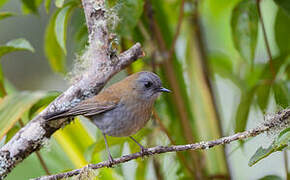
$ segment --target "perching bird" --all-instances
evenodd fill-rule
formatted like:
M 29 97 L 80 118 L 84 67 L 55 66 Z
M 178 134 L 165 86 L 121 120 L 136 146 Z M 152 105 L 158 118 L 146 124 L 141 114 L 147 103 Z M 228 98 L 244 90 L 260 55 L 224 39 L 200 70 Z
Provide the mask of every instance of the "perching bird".
M 44 116 L 44 119 L 51 120 L 82 115 L 90 119 L 103 133 L 107 151 L 108 153 L 110 163 L 113 163 L 113 159 L 109 150 L 108 144 L 106 139 L 106 135 L 120 137 L 128 136 L 136 143 L 140 146 L 142 152 L 146 149 L 134 139 L 131 135 L 135 133 L 145 126 L 151 115 L 154 103 L 158 96 L 163 92 L 169 92 L 171 91 L 163 87 L 160 78 L 155 74 L 151 72 L 139 72 L 129 76 L 123 80 L 108 87 L 97 95 L 83 101 L 78 104 L 73 108 L 63 111 L 50 114 Z

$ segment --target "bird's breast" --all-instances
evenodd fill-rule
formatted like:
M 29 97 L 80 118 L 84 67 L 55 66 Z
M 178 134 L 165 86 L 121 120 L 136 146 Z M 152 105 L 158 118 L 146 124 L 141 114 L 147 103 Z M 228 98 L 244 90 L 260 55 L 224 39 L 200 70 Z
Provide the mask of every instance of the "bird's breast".
M 153 103 L 140 102 L 138 103 L 121 103 L 123 102 L 119 103 L 117 107 L 112 110 L 92 118 L 94 123 L 95 123 L 102 132 L 108 135 L 117 137 L 128 136 L 134 134 L 139 130 L 145 126 L 151 115 L 153 104 Z

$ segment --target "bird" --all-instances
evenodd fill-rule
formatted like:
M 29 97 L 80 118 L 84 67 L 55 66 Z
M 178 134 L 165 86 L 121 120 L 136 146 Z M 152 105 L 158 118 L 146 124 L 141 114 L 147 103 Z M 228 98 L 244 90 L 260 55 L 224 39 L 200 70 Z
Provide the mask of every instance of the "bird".
M 73 107 L 62 111 L 50 113 L 43 116 L 44 119 L 50 121 L 63 118 L 69 118 L 81 115 L 89 119 L 100 129 L 103 134 L 109 161 L 110 164 L 113 164 L 114 160 L 110 152 L 106 136 L 121 137 L 129 137 L 140 147 L 141 153 L 145 153 L 146 149 L 131 136 L 134 134 L 146 125 L 151 116 L 155 100 L 160 96 L 162 92 L 171 92 L 171 91 L 163 87 L 160 78 L 154 73 L 146 71 L 142 71 L 133 74 L 101 91 L 100 93 L 92 97 L 82 101 Z

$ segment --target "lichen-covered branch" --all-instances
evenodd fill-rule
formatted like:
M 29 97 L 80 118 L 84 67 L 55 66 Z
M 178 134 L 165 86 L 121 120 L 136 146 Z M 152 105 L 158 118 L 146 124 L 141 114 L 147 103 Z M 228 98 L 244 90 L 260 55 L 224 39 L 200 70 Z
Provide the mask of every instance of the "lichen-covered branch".
M 144 56 L 144 54 L 139 43 L 136 44 L 128 50 L 117 56 L 117 55 L 112 56 L 109 46 L 110 42 L 110 33 L 107 26 L 107 12 L 104 0 L 97 0 L 93 1 L 89 0 L 82 0 L 83 6 L 86 17 L 87 24 L 89 32 L 89 45 L 83 57 L 88 65 L 86 71 L 76 78 L 76 82 L 57 98 L 45 109 L 18 132 L 15 135 L 11 140 L 0 149 L 0 179 L 2 179 L 20 162 L 34 152 L 39 150 L 45 142 L 55 131 L 69 123 L 69 119 L 61 119 L 53 121 L 46 121 L 42 118 L 45 114 L 63 110 L 74 106 L 81 101 L 98 93 L 104 86 L 109 79 L 124 68 L 137 59 Z
M 253 129 L 235 134 L 230 136 L 225 137 L 211 141 L 195 143 L 194 144 L 178 145 L 166 147 L 164 146 L 160 146 L 149 148 L 143 153 L 139 152 L 123 156 L 119 158 L 114 159 L 113 166 L 118 164 L 127 162 L 131 160 L 136 159 L 140 157 L 151 156 L 157 154 L 165 153 L 170 152 L 176 152 L 190 150 L 208 149 L 214 147 L 218 145 L 223 145 L 228 144 L 234 141 L 240 140 L 256 136 L 262 133 L 267 132 L 273 129 L 278 128 L 285 127 L 289 126 L 290 120 L 290 108 L 278 112 L 275 114 L 266 116 L 264 123 L 257 127 Z M 112 163 L 111 165 L 108 160 L 97 164 L 90 164 L 80 169 L 76 169 L 72 171 L 67 172 L 54 175 L 39 177 L 34 180 L 55 180 L 74 176 L 81 175 L 87 171 L 99 169 L 105 167 L 111 167 Z

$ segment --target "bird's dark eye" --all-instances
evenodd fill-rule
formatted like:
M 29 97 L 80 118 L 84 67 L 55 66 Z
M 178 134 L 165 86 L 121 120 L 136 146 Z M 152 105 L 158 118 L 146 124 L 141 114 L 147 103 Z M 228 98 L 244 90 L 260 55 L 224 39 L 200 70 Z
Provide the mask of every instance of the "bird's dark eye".
M 149 81 L 144 84 L 144 85 L 146 88 L 150 88 L 151 87 L 153 83 Z

